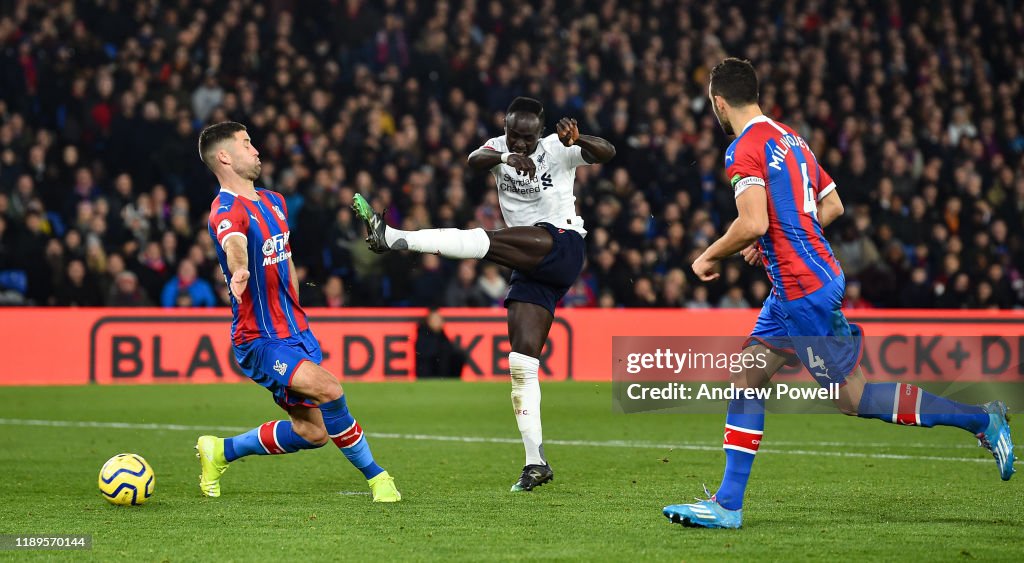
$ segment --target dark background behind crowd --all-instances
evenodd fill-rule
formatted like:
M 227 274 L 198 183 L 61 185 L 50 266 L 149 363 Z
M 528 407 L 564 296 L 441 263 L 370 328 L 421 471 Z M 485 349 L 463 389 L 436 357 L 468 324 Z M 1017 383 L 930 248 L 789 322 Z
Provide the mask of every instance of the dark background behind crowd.
M 485 262 L 450 262 L 431 255 L 371 255 L 348 207 L 354 192 L 366 193 L 401 228 L 503 226 L 492 178 L 468 171 L 464 158 L 484 140 L 501 133 L 503 110 L 515 95 L 531 95 L 546 102 L 549 127 L 562 116 L 576 117 L 582 132 L 607 137 L 619 151 L 612 163 L 578 170 L 576 200 L 589 229 L 587 270 L 563 302 L 575 307 L 758 307 L 770 289 L 762 269 L 727 261 L 718 283 L 697 284 L 687 264 L 734 219 L 735 209 L 721 160 L 729 141 L 721 132 L 706 101 L 707 71 L 726 54 L 751 59 L 761 76 L 763 110 L 797 129 L 836 181 L 848 212 L 827 233 L 849 279 L 846 307 L 1024 307 L 1024 158 L 1024 8 L 1019 2 L 990 0 L 907 2 L 865 0 L 703 1 L 540 0 L 536 1 L 295 0 L 57 1 L 0 0 L 0 302 L 7 304 L 209 306 L 228 303 L 206 222 L 217 183 L 197 158 L 197 134 L 204 125 L 230 119 L 246 123 L 264 162 L 261 185 L 286 195 L 304 306 L 496 306 L 504 298 L 507 272 Z

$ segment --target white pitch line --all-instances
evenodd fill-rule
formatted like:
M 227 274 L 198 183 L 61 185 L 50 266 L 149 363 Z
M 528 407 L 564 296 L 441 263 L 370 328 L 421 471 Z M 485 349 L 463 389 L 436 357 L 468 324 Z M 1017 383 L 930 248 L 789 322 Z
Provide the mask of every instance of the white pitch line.
M 856 443 L 829 441 L 782 441 L 768 440 L 774 446 L 793 446 L 846 447 L 853 446 L 879 448 L 917 448 L 932 449 L 936 448 L 951 449 L 968 449 L 973 450 L 977 448 L 977 444 L 973 445 L 965 444 L 950 444 L 908 443 L 854 442 Z
M 15 426 L 28 426 L 149 430 L 242 432 L 251 429 L 243 427 L 206 425 L 190 425 L 88 421 L 74 421 L 0 418 L 0 425 Z M 601 441 L 575 440 L 546 440 L 545 444 L 565 446 L 625 448 L 634 449 L 658 449 L 721 452 L 721 446 L 704 443 L 656 443 L 619 440 Z M 759 451 L 766 453 L 794 455 L 880 459 L 938 461 L 992 463 L 986 458 L 974 458 L 832 451 L 800 450 L 785 450 L 766 448 Z M 521 440 L 516 438 L 392 433 L 365 433 L 368 437 L 376 439 L 389 439 L 470 443 L 521 444 Z M 865 444 L 834 442 L 826 444 L 844 447 L 858 447 Z M 807 443 L 785 442 L 792 445 L 807 445 Z M 899 443 L 890 445 L 899 448 Z

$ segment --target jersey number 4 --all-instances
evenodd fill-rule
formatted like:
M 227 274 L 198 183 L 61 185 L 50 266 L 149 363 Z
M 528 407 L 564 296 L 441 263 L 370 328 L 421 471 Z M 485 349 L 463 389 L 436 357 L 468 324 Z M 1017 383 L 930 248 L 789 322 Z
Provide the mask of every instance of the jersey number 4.
M 803 211 L 816 219 L 817 204 L 813 189 L 809 180 L 807 168 L 807 163 L 801 163 L 800 166 L 803 184 L 804 202 Z

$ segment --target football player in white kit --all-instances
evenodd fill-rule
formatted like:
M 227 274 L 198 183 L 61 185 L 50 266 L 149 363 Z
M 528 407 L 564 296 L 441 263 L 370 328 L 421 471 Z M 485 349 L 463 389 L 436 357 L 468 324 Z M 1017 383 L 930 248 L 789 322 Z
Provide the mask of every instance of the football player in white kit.
M 367 223 L 369 247 L 376 252 L 403 250 L 436 254 L 455 259 L 486 259 L 514 270 L 506 300 L 511 351 L 509 358 L 514 412 L 526 452 L 525 467 L 511 491 L 529 491 L 553 479 L 553 473 L 544 455 L 540 411 L 541 394 L 538 379 L 539 359 L 552 323 L 555 306 L 577 279 L 584 265 L 585 251 L 583 220 L 577 214 L 573 192 L 576 167 L 610 161 L 616 150 L 606 139 L 580 134 L 575 119 L 562 118 L 556 125 L 556 133 L 542 138 L 545 112 L 539 100 L 518 96 L 507 109 L 504 135 L 489 140 L 469 156 L 468 165 L 475 170 L 489 170 L 495 178 L 503 217 L 509 228 L 492 231 L 481 229 L 425 229 L 407 232 L 389 227 L 361 195 L 354 196 L 353 209 Z

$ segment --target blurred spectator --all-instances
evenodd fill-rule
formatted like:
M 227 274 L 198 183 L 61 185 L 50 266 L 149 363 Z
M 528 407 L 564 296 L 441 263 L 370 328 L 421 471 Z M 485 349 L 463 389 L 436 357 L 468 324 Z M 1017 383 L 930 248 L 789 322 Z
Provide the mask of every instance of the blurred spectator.
M 344 307 L 346 304 L 344 286 L 343 280 L 338 276 L 329 276 L 323 287 L 323 295 L 322 306 L 334 308 Z
M 490 299 L 476 284 L 476 260 L 463 260 L 458 263 L 455 277 L 449 283 L 444 293 L 443 306 L 448 307 L 485 307 L 490 305 Z
M 861 282 L 853 281 L 846 283 L 846 289 L 844 298 L 842 304 L 842 308 L 850 310 L 861 309 L 870 309 L 875 307 L 861 295 Z
M 708 291 L 706 287 L 701 285 L 694 288 L 692 299 L 687 302 L 687 308 L 694 309 L 707 309 L 712 307 L 708 301 Z
M 498 266 L 489 262 L 482 263 L 482 274 L 477 283 L 477 287 L 486 298 L 491 306 L 499 306 L 503 303 L 507 293 L 508 285 L 506 281 L 499 272 Z
M 899 301 L 901 307 L 910 308 L 929 308 L 934 306 L 934 291 L 927 278 L 927 273 L 925 269 L 920 266 L 912 270 L 909 283 L 905 285 L 901 291 Z
M 98 306 L 102 304 L 99 290 L 89 274 L 83 261 L 79 259 L 72 259 L 67 266 L 64 281 L 59 287 L 54 304 L 60 306 L 70 306 L 87 307 Z
M 751 307 L 743 295 L 743 288 L 739 286 L 731 286 L 718 302 L 717 307 L 725 309 L 730 308 L 747 308 Z
M 446 280 L 442 271 L 441 257 L 433 254 L 423 254 L 420 259 L 421 267 L 413 282 L 412 305 L 423 307 L 435 307 L 440 305 L 444 296 Z
M 152 303 L 140 287 L 137 276 L 132 272 L 128 271 L 124 271 L 115 276 L 114 283 L 106 299 L 105 304 L 112 307 L 136 307 L 151 306 Z
M 195 265 L 191 260 L 186 258 L 179 263 L 177 276 L 168 281 L 161 294 L 161 306 L 166 307 L 213 307 L 217 301 L 210 284 L 205 280 L 197 278 L 197 273 Z
M 628 306 L 641 308 L 644 307 L 655 307 L 659 305 L 657 294 L 655 292 L 652 280 L 648 277 L 644 276 L 637 279 L 633 284 L 633 298 L 628 302 Z
M 428 314 L 418 325 L 415 347 L 416 353 L 416 378 L 435 377 L 445 377 L 456 378 L 460 377 L 465 360 L 464 352 L 454 346 L 444 331 L 444 319 L 436 309 L 431 309 Z
M 581 275 L 569 289 L 565 295 L 561 300 L 558 306 L 570 308 L 587 308 L 597 306 L 597 299 L 591 286 L 587 279 Z

